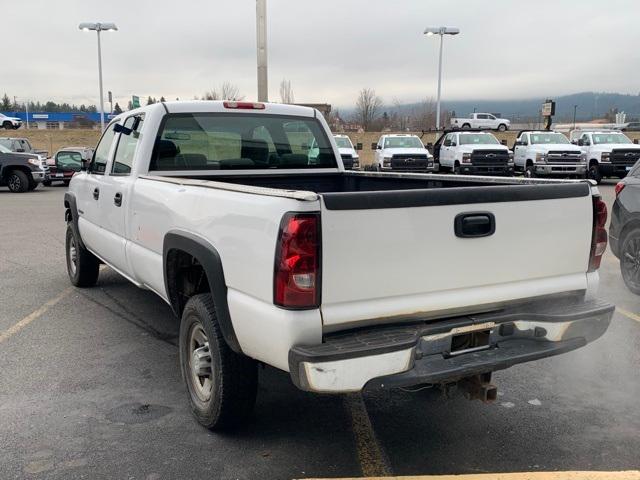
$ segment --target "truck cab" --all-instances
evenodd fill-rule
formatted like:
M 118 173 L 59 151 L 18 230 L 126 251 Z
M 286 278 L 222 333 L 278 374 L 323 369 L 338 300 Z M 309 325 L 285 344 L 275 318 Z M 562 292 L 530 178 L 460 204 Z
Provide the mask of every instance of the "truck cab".
M 585 155 L 588 168 L 588 177 L 599 183 L 604 177 L 611 177 L 624 178 L 640 158 L 640 145 L 635 144 L 623 133 L 616 131 L 589 131 L 581 133 L 577 139 L 577 144 Z
M 427 172 L 434 171 L 434 161 L 433 157 L 426 148 L 418 136 L 407 134 L 388 134 L 380 137 L 377 143 L 372 143 L 372 148 L 375 152 L 373 166 L 375 170 L 380 171 L 415 172 Z
M 10 191 L 16 193 L 21 193 L 33 190 L 42 182 L 46 179 L 47 173 L 47 168 L 45 162 L 39 155 L 13 152 L 2 144 L 0 142 L 0 186 L 8 186 Z
M 521 131 L 518 136 L 513 148 L 515 170 L 523 173 L 525 177 L 552 176 L 561 177 L 575 176 L 581 178 L 585 178 L 587 168 L 581 148 L 571 143 L 564 134 L 551 131 Z
M 434 144 L 434 157 L 439 164 L 440 170 L 445 171 L 451 171 L 457 174 L 492 175 L 506 175 L 511 176 L 514 172 L 512 152 L 505 146 L 501 144 L 493 134 L 486 132 L 456 132 L 444 133 Z

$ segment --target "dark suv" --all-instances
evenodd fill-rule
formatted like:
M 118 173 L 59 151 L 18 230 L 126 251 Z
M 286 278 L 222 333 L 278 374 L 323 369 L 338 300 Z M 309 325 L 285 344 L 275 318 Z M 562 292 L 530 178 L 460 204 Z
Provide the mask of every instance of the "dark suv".
M 616 198 L 612 210 L 610 229 L 609 235 L 610 239 L 610 246 L 614 254 L 620 261 L 620 266 L 623 279 L 628 288 L 635 294 L 640 295 L 640 161 L 634 166 L 625 179 L 621 180 L 615 187 Z
M 38 185 L 46 179 L 47 173 L 47 169 L 45 161 L 38 155 L 25 153 L 15 153 L 0 144 L 0 186 L 8 186 L 12 192 L 20 193 L 35 189 Z

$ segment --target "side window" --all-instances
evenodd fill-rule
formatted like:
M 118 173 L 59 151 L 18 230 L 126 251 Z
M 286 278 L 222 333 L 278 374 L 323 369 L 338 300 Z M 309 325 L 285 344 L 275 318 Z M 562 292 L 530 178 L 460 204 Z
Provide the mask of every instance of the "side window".
M 136 118 L 139 118 L 137 129 L 128 135 L 121 133 L 119 137 L 115 155 L 111 170 L 111 173 L 117 175 L 126 175 L 130 174 L 133 165 L 134 157 L 140 134 L 139 133 L 142 127 L 143 119 L 142 117 L 130 117 L 125 120 L 123 126 L 130 129 L 133 129 Z
M 488 115 L 484 114 L 478 114 L 477 118 L 479 119 L 483 119 L 483 120 L 488 118 Z
M 114 130 L 115 123 L 112 123 L 106 130 L 96 148 L 89 170 L 90 173 L 99 174 L 104 174 L 105 172 L 109 157 L 109 154 L 115 133 Z
M 80 171 L 82 163 L 82 156 L 79 152 L 63 151 L 57 154 L 56 159 L 56 163 L 59 169 L 67 170 Z
M 496 120 L 496 117 L 492 115 L 487 115 L 487 118 L 491 120 Z
M 523 145 L 528 145 L 528 141 L 527 134 L 525 133 L 520 136 L 519 140 L 522 144 Z
M 583 142 L 584 143 L 582 144 L 587 146 L 591 144 L 591 142 L 588 134 L 583 134 L 582 138 Z

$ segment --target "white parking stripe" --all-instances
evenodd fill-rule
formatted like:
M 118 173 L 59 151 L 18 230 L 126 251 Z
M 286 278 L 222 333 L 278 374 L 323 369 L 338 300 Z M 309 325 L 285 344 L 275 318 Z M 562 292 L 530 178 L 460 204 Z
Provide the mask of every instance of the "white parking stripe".
M 510 473 L 455 475 L 417 476 L 387 477 L 368 477 L 358 480 L 640 480 L 640 471 L 632 471 L 608 472 L 596 471 L 598 472 L 581 471 L 551 472 L 532 472 Z M 357 480 L 353 478 L 335 479 L 336 480 Z
M 40 307 L 19 321 L 8 329 L 0 333 L 0 344 L 7 340 L 27 326 L 32 322 L 41 316 L 51 308 L 72 292 L 73 288 L 69 287 L 58 295 L 45 303 Z

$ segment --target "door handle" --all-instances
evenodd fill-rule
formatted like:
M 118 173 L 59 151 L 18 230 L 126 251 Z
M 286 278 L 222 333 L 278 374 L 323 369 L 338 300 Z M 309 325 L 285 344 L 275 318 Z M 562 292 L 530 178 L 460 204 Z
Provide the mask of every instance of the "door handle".
M 454 222 L 454 230 L 457 237 L 464 238 L 477 238 L 489 236 L 494 234 L 496 229 L 495 216 L 489 212 L 468 212 L 466 213 L 462 213 L 456 216 Z
M 98 187 L 95 187 L 93 191 L 93 196 L 94 200 L 98 200 L 99 198 L 99 194 L 100 192 Z
M 122 194 L 119 192 L 115 194 L 114 199 L 114 204 L 119 207 L 122 205 Z

